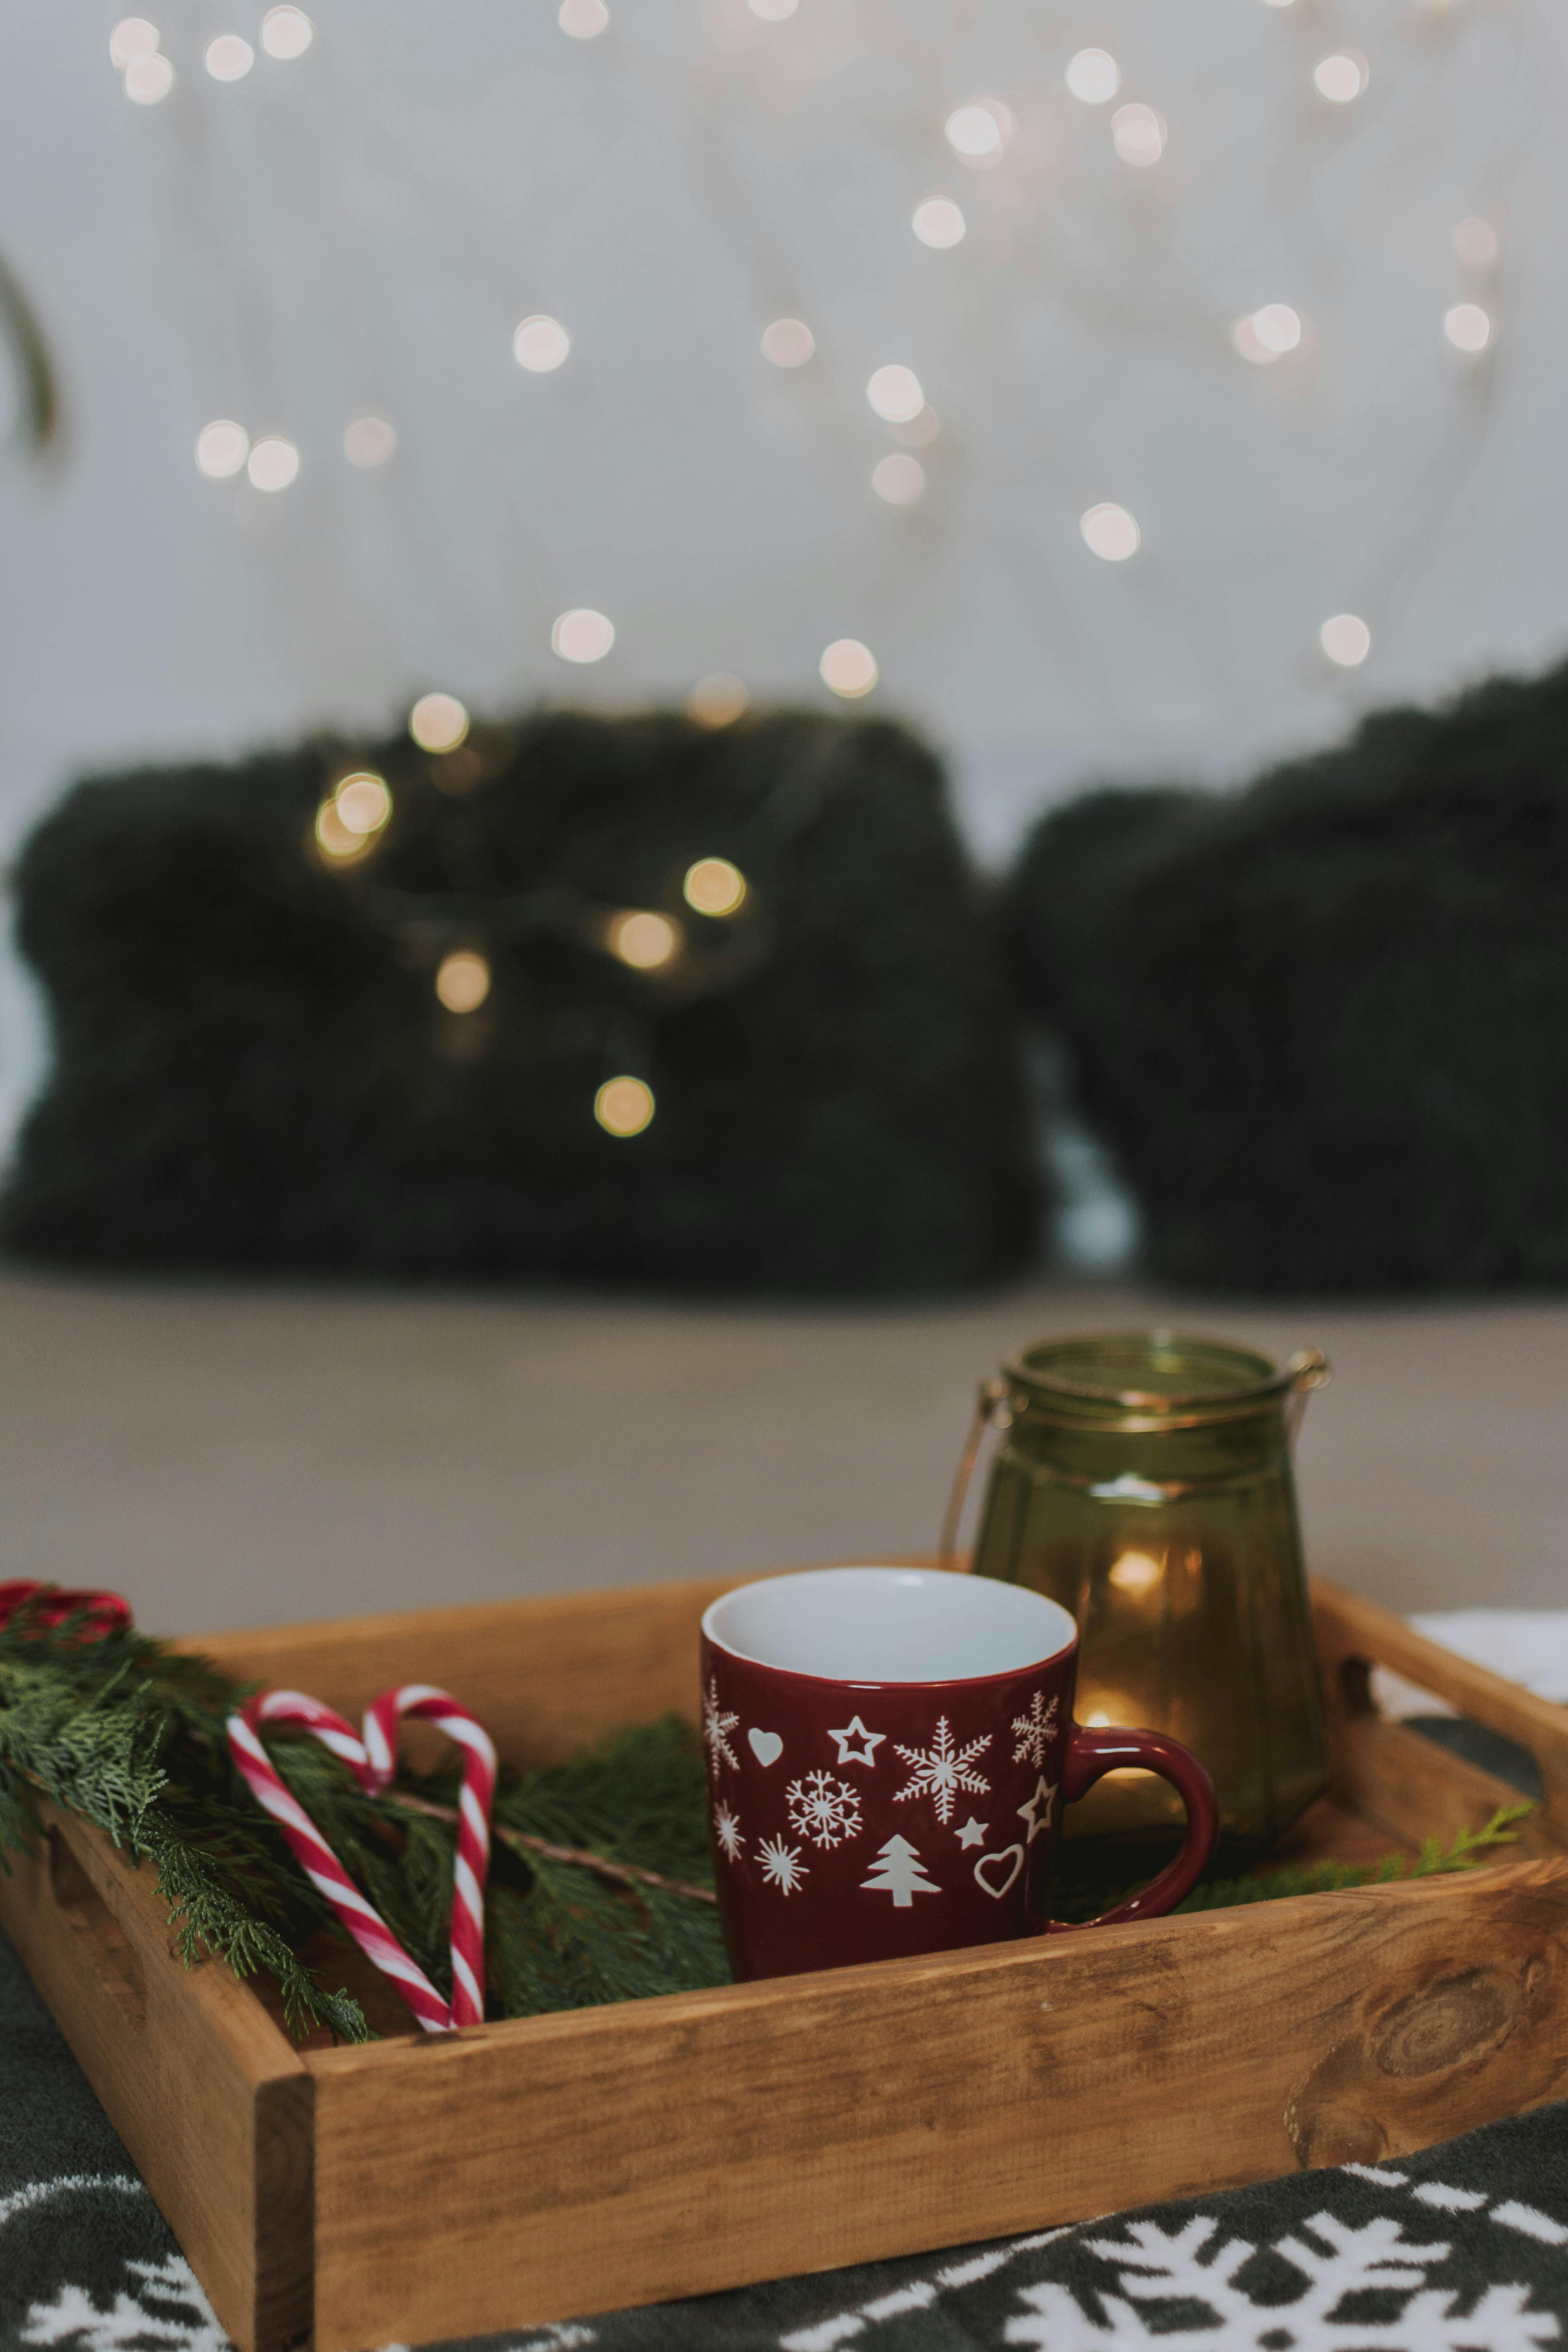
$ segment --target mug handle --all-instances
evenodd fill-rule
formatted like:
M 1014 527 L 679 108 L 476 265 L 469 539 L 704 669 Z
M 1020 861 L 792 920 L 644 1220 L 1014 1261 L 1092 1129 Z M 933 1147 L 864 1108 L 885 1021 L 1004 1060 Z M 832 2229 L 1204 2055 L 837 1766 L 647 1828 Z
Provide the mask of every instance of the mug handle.
M 1048 1922 L 1047 1934 L 1078 1932 L 1079 1927 L 1099 1927 L 1159 1917 L 1170 1912 L 1194 1887 L 1212 1856 L 1218 1836 L 1217 1807 L 1212 1777 L 1189 1749 L 1163 1734 L 1143 1729 L 1087 1727 L 1073 1723 L 1063 1765 L 1062 1791 L 1064 1804 L 1079 1801 L 1108 1772 L 1131 1766 L 1152 1770 L 1169 1781 L 1182 1797 L 1186 1811 L 1186 1828 L 1181 1853 L 1151 1883 L 1092 1921 L 1079 1923 Z

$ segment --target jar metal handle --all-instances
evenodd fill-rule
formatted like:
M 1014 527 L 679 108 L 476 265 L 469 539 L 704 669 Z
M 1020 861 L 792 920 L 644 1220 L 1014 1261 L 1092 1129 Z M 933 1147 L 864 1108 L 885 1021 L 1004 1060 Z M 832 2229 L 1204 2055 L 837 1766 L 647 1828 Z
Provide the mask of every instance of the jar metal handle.
M 987 1428 L 995 1422 L 1001 1428 L 1010 1424 L 1011 1415 L 1007 1410 L 1008 1388 L 1004 1380 L 994 1376 L 979 1383 L 975 1409 L 951 1492 L 942 1528 L 940 1556 L 943 1569 L 958 1568 L 957 1541 L 963 1512 Z

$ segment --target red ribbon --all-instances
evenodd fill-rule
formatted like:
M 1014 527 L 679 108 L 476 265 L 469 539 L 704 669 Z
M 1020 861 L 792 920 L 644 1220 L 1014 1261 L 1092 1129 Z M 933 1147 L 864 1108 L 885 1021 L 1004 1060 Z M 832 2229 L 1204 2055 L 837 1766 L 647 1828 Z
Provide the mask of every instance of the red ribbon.
M 130 1628 L 133 1621 L 130 1605 L 119 1595 L 104 1591 L 63 1589 L 35 1580 L 20 1580 L 0 1583 L 0 1627 L 4 1627 L 18 1612 L 26 1609 L 29 1627 L 42 1633 L 55 1631 L 72 1617 L 80 1617 L 79 1638 L 92 1641 Z

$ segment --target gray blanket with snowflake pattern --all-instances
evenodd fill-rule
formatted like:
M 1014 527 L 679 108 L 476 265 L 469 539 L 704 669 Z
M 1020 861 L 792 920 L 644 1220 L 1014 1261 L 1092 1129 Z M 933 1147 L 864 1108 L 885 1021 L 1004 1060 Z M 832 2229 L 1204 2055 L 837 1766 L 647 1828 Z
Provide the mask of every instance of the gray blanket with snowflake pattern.
M 1568 2344 L 1568 2103 L 1491 2126 L 1398 2163 L 1325 2171 L 1014 2240 L 485 2339 L 483 2352 L 917 2352 L 1111 2351 L 1159 2343 L 1169 2352 L 1523 2352 Z M 0 1938 L 0 2352 L 46 2345 L 68 2352 L 225 2352 L 226 2341 L 180 2252 L 9 1948 Z

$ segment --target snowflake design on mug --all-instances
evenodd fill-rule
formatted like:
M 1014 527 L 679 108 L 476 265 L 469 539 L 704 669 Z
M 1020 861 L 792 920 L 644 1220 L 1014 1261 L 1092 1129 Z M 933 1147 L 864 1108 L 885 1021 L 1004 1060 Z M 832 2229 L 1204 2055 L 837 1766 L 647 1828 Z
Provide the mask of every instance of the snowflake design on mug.
M 786 1790 L 791 1827 L 825 1851 L 857 1834 L 861 1826 L 858 1793 L 851 1785 L 820 1769 L 791 1783 Z
M 808 1874 L 807 1866 L 801 1862 L 798 1850 L 785 1845 L 781 1837 L 763 1841 L 759 1849 L 764 1879 L 778 1887 L 784 1895 L 792 1894 Z
M 743 1848 L 739 1819 L 727 1802 L 721 1801 L 715 1808 L 713 1821 L 715 1836 L 726 1857 L 732 1862 L 738 1859 Z
M 703 1699 L 702 1737 L 709 1750 L 711 1768 L 716 1773 L 721 1757 L 732 1768 L 738 1769 L 738 1759 L 730 1744 L 728 1735 L 739 1726 L 739 1714 L 722 1711 L 719 1701 L 716 1676 L 710 1676 L 708 1691 Z
M 981 1735 L 957 1749 L 945 1715 L 938 1718 L 931 1747 L 925 1749 L 896 1745 L 895 1753 L 911 1769 L 909 1782 L 893 1796 L 896 1802 L 929 1795 L 940 1822 L 945 1825 L 951 1821 L 957 1792 L 988 1793 L 991 1782 L 972 1769 L 973 1759 L 991 1745 L 991 1734 Z
M 1016 1764 L 1026 1759 L 1037 1770 L 1043 1765 L 1047 1748 L 1054 1737 L 1059 1701 L 1054 1695 L 1047 1707 L 1043 1707 L 1043 1692 L 1037 1690 L 1032 1694 L 1029 1713 L 1012 1719 L 1011 1729 L 1018 1737 L 1012 1759 Z

